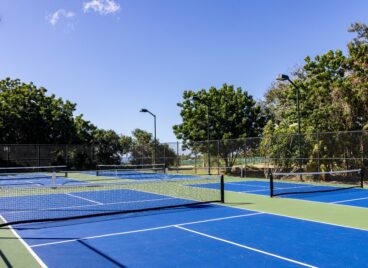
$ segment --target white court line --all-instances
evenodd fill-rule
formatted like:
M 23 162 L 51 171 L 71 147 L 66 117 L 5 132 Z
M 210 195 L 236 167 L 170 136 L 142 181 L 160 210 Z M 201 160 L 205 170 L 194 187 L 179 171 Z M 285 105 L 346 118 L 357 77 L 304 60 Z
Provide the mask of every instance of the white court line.
M 178 224 L 169 225 L 151 228 L 137 230 L 114 233 L 113 233 L 101 235 L 82 238 L 65 240 L 62 241 L 46 243 L 33 245 L 30 247 L 38 247 L 51 245 L 68 243 L 77 241 L 82 240 L 87 240 L 105 237 L 116 236 L 134 233 L 143 232 L 162 229 L 171 228 L 177 226 L 182 226 L 194 224 L 204 223 L 208 222 L 225 220 L 229 219 L 252 216 L 261 215 L 265 213 L 261 213 L 257 212 L 257 213 L 244 214 L 240 215 L 232 216 L 217 218 L 209 219 L 200 221 L 196 221 Z
M 46 264 L 40 259 L 40 258 L 33 250 L 18 234 L 11 226 L 8 226 L 8 228 L 13 234 L 21 243 L 26 249 L 33 257 L 38 263 L 42 268 L 47 268 Z M 0 220 L 4 222 L 5 223 L 7 222 L 4 217 L 0 215 Z
M 266 255 L 296 264 L 303 266 L 312 268 L 316 268 L 316 266 L 311 265 L 301 262 L 291 259 L 278 255 L 268 252 L 251 247 L 241 244 L 227 240 L 217 237 L 200 232 L 190 229 L 180 226 L 173 226 L 175 227 L 188 232 L 194 233 L 198 235 L 202 236 L 216 240 L 233 245 L 239 247 L 253 251 L 259 253 Z
M 360 198 L 352 199 L 344 200 L 332 202 L 329 203 L 331 204 L 336 204 L 348 202 L 355 201 L 363 200 L 367 200 L 368 198 L 368 197 L 363 197 L 365 198 Z
M 344 228 L 356 230 L 361 231 L 368 232 L 368 229 L 365 229 L 357 227 L 348 226 L 332 223 L 321 221 L 304 218 L 302 218 L 294 216 L 285 215 L 271 212 L 267 212 L 259 210 L 253 209 L 248 209 L 236 206 L 230 206 L 225 204 L 217 203 L 218 206 L 226 207 L 234 209 L 238 209 L 246 211 L 261 212 L 267 215 L 279 216 L 281 217 L 293 219 L 310 222 L 322 224 L 327 225 Z M 321 203 L 330 205 L 334 205 L 332 204 L 323 202 L 306 200 L 298 200 L 304 202 Z M 359 207 L 353 206 L 356 208 L 361 208 L 363 207 Z
M 126 201 L 119 202 L 103 203 L 99 204 L 85 205 L 72 206 L 64 207 L 44 208 L 46 209 L 32 210 L 33 211 L 49 211 L 62 209 L 77 208 L 91 207 L 95 206 L 110 205 L 120 204 L 133 203 L 150 202 L 175 199 L 177 198 L 160 198 L 158 199 L 148 199 L 144 200 Z M 19 211 L 6 212 L 3 214 L 13 214 L 27 212 L 30 210 L 23 210 Z
M 80 196 L 69 193 L 65 193 L 65 195 L 66 195 L 79 199 L 87 201 L 95 204 L 101 205 L 105 204 L 94 200 L 82 197 L 80 197 Z

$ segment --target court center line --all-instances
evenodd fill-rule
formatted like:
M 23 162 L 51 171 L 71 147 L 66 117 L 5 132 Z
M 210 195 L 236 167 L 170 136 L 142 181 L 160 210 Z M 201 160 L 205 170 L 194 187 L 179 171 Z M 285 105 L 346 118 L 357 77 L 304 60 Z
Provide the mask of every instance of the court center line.
M 336 204 L 348 202 L 355 201 L 363 200 L 367 200 L 368 198 L 368 197 L 363 197 L 365 198 L 358 198 L 345 200 L 330 202 L 330 204 Z
M 252 251 L 266 255 L 296 264 L 303 266 L 312 268 L 316 268 L 316 266 L 301 262 L 291 259 L 278 255 L 268 252 L 258 249 L 241 244 L 210 235 L 200 232 L 190 229 L 177 225 L 173 227 L 175 227 L 182 230 L 196 234 L 202 236 L 216 240 L 226 243 Z
M 79 199 L 87 201 L 91 203 L 97 204 L 99 205 L 103 205 L 105 204 L 94 200 L 82 197 L 80 197 L 80 196 L 69 193 L 65 193 L 65 195 L 66 195 Z
M 106 237 L 116 236 L 135 233 L 150 231 L 158 230 L 162 229 L 171 228 L 177 226 L 183 226 L 187 225 L 205 223 L 214 221 L 218 221 L 237 218 L 243 217 L 247 217 L 265 214 L 266 213 L 259 212 L 255 213 L 251 213 L 225 217 L 209 219 L 205 220 L 189 222 L 169 225 L 150 228 L 121 232 L 113 233 L 101 235 L 87 237 L 74 239 L 70 239 L 61 241 L 53 242 L 38 244 L 30 246 L 32 248 L 52 245 L 68 243 L 77 241 L 82 240 L 88 240 Z

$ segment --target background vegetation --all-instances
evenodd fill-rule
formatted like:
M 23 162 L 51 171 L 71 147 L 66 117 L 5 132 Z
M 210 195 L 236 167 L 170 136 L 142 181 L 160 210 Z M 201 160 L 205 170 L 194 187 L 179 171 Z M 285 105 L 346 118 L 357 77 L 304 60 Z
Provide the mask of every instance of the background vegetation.
M 332 168 L 337 165 L 334 161 L 316 166 L 315 160 L 318 147 L 318 158 L 335 158 L 356 153 L 357 138 L 347 138 L 338 144 L 327 139 L 316 138 L 313 133 L 347 131 L 368 130 L 368 27 L 363 23 L 354 23 L 348 31 L 355 35 L 347 45 L 346 54 L 340 50 L 331 50 L 324 54 L 313 57 L 307 56 L 303 65 L 295 69 L 291 77 L 300 90 L 301 126 L 304 134 L 302 152 L 298 149 L 292 134 L 297 132 L 296 94 L 292 85 L 284 82 L 276 82 L 270 87 L 262 101 L 257 101 L 243 89 L 225 84 L 220 88 L 183 91 L 183 101 L 177 104 L 181 109 L 182 122 L 172 127 L 176 136 L 184 143 L 180 151 L 190 150 L 194 154 L 206 157 L 216 155 L 226 167 L 230 167 L 237 163 L 237 158 L 244 150 L 244 143 L 235 140 L 253 137 L 264 137 L 263 142 L 257 145 L 260 149 L 260 154 L 268 153 L 271 158 L 283 158 L 285 166 L 292 166 L 295 159 L 301 155 L 305 166 L 313 169 Z M 96 164 L 116 164 L 126 160 L 133 164 L 148 164 L 154 162 L 172 165 L 177 161 L 178 150 L 167 144 L 154 141 L 152 134 L 136 128 L 130 135 L 119 134 L 112 130 L 100 129 L 81 115 L 75 115 L 76 104 L 49 94 L 45 88 L 22 82 L 18 79 L 6 78 L 0 82 L 0 144 L 28 144 L 83 145 L 93 149 L 93 160 L 83 161 L 90 152 L 79 149 L 64 151 L 59 148 L 55 162 L 63 162 L 66 154 L 81 166 L 87 167 Z M 207 129 L 210 125 L 210 140 L 221 140 L 221 144 L 207 141 Z M 1 157 L 1 165 L 8 165 L 13 163 Z M 191 100 L 196 95 L 197 101 Z

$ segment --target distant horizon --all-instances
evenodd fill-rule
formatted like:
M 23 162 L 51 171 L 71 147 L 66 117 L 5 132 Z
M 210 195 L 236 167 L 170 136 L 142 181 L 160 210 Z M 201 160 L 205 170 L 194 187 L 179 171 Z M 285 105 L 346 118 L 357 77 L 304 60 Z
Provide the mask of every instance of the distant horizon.
M 353 22 L 367 22 L 368 2 L 363 0 L 345 1 L 339 0 L 313 1 L 300 1 L 284 0 L 271 4 L 267 1 L 219 1 L 205 0 L 169 1 L 165 0 L 147 1 L 113 0 L 111 5 L 103 5 L 104 1 L 36 1 L 19 0 L 4 2 L 0 7 L 0 33 L 8 39 L 0 44 L 0 79 L 8 77 L 27 83 L 32 82 L 38 87 L 46 87 L 48 93 L 77 104 L 76 114 L 83 114 L 84 118 L 100 128 L 113 130 L 120 134 L 129 135 L 137 128 L 153 133 L 153 120 L 149 115 L 138 112 L 145 107 L 157 115 L 157 138 L 162 142 L 173 142 L 177 141 L 171 126 L 181 123 L 180 110 L 176 103 L 181 102 L 183 90 L 209 89 L 212 85 L 218 88 L 224 83 L 243 88 L 259 102 L 280 72 L 290 74 L 298 66 L 302 65 L 305 57 L 323 54 L 330 50 L 346 50 L 346 45 L 354 36 L 346 31 Z

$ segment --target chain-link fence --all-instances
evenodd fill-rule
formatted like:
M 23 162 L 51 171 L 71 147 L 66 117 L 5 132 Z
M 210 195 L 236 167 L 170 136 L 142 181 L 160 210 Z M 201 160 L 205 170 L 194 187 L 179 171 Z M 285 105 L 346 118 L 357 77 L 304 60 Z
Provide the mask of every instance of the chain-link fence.
M 261 146 L 267 156 L 269 168 L 281 171 L 291 172 L 292 171 L 315 171 L 346 170 L 358 168 L 367 167 L 368 162 L 368 133 L 365 131 L 353 131 L 349 132 L 331 132 L 304 134 L 300 135 L 294 134 L 277 135 L 264 138 Z
M 264 170 L 271 168 L 278 171 L 290 172 L 299 170 L 306 171 L 346 170 L 358 168 L 368 167 L 368 131 L 350 131 L 352 132 L 315 133 L 298 135 L 294 134 L 284 134 L 262 137 L 228 140 L 195 141 L 186 143 L 178 142 L 143 145 L 134 145 L 123 156 L 121 152 L 113 152 L 95 145 L 0 145 L 0 166 L 33 166 L 66 165 L 73 169 L 88 169 L 95 168 L 97 164 L 115 164 L 119 163 L 140 164 L 165 164 L 171 172 L 201 174 L 232 174 L 237 176 L 256 177 L 264 177 Z
M 0 165 L 4 167 L 21 166 L 41 166 L 62 165 L 66 165 L 72 168 L 75 167 L 83 169 L 93 168 L 97 162 L 95 146 L 77 145 L 58 145 L 36 144 L 29 144 L 25 145 L 21 144 L 11 144 L 9 145 L 0 145 Z

